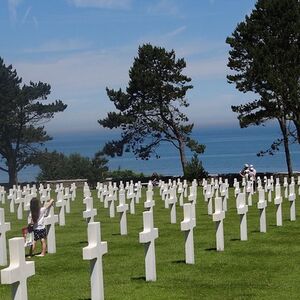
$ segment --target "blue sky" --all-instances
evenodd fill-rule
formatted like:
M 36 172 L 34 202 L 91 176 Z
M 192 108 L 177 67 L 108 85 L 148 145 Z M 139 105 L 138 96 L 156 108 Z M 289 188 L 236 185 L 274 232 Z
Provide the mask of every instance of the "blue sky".
M 96 121 L 114 108 L 106 96 L 105 87 L 115 88 L 126 87 L 128 80 L 128 71 L 137 53 L 138 46 L 147 43 L 164 47 L 168 50 L 174 49 L 178 58 L 184 57 L 187 63 L 185 74 L 191 77 L 194 88 L 187 96 L 190 106 L 186 111 L 191 120 L 198 127 L 202 127 L 238 125 L 236 115 L 231 112 L 230 105 L 244 102 L 248 97 L 240 93 L 226 81 L 228 52 L 229 48 L 225 43 L 226 38 L 254 7 L 256 1 L 252 0 L 55 0 L 49 1 L 27 0 L 0 0 L 0 55 L 6 64 L 12 64 L 25 83 L 41 81 L 51 84 L 52 90 L 49 100 L 62 99 L 68 106 L 67 110 L 46 125 L 50 133 L 69 131 L 102 130 Z

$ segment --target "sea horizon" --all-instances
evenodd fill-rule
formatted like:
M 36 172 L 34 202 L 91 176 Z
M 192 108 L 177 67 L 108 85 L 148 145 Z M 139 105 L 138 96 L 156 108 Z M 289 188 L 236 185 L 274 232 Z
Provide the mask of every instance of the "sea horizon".
M 206 171 L 211 174 L 219 174 L 238 173 L 245 163 L 253 164 L 257 171 L 261 173 L 269 173 L 287 172 L 287 168 L 285 160 L 285 156 L 283 148 L 273 156 L 267 155 L 260 158 L 256 155 L 259 151 L 268 149 L 275 139 L 280 137 L 279 129 L 275 126 L 263 127 L 253 127 L 242 129 L 235 126 L 219 126 L 221 127 L 201 128 L 196 128 L 193 132 L 193 138 L 206 145 L 205 153 L 198 155 Z M 114 158 L 108 157 L 108 165 L 110 170 L 124 169 L 128 169 L 138 173 L 143 173 L 146 175 L 150 175 L 155 172 L 165 176 L 182 176 L 182 173 L 179 155 L 175 147 L 163 142 L 158 150 L 159 159 L 151 158 L 148 160 L 140 160 L 135 158 L 132 153 L 124 153 L 123 156 Z M 120 138 L 120 134 L 114 131 L 110 132 L 97 131 L 69 133 L 58 133 L 52 134 L 53 139 L 44 145 L 50 151 L 55 151 L 62 152 L 67 155 L 74 153 L 78 153 L 83 156 L 92 158 L 94 154 L 102 148 L 107 140 Z M 39 171 L 38 167 L 30 166 L 19 172 L 19 182 L 27 182 L 34 181 Z M 300 148 L 298 144 L 293 144 L 291 147 L 292 165 L 295 172 L 300 170 Z M 2 171 L 0 173 L 0 182 L 4 183 L 8 181 L 8 175 Z M 191 152 L 187 150 L 187 159 L 190 160 L 192 156 Z

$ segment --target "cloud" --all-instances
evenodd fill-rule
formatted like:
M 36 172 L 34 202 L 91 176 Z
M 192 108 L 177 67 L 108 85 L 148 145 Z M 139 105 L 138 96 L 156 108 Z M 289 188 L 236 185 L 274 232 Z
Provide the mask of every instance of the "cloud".
M 33 48 L 29 48 L 24 50 L 25 53 L 44 53 L 61 52 L 74 51 L 79 50 L 83 50 L 87 49 L 91 47 L 92 43 L 87 41 L 76 39 L 69 39 L 65 40 L 55 40 L 49 41 L 37 47 Z
M 21 4 L 22 0 L 8 0 L 8 5 L 10 18 L 11 22 L 15 23 L 17 20 L 17 9 L 20 4 Z
M 132 0 L 68 0 L 68 2 L 77 7 L 81 7 L 85 8 L 90 7 L 97 8 L 116 9 L 126 10 L 130 8 L 131 6 Z
M 210 79 L 215 78 L 213 79 L 225 78 L 228 71 L 227 66 L 227 57 L 223 56 L 225 57 L 216 57 L 205 59 L 187 61 L 187 66 L 186 73 L 194 79 Z
M 171 16 L 182 17 L 181 13 L 177 5 L 171 0 L 159 0 L 156 4 L 149 6 L 147 10 L 148 13 L 154 15 L 167 15 Z

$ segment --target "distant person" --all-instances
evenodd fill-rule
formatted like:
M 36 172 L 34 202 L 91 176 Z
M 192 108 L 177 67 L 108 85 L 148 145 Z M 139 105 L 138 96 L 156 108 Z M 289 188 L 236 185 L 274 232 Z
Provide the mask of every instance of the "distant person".
M 41 203 L 39 199 L 35 198 L 32 198 L 30 202 L 29 224 L 33 225 L 33 227 L 34 239 L 33 244 L 30 250 L 30 255 L 33 255 L 34 252 L 36 247 L 36 243 L 39 239 L 41 242 L 42 249 L 41 254 L 37 255 L 42 257 L 45 256 L 47 248 L 46 240 L 47 234 L 45 224 L 45 218 L 48 213 L 50 208 L 53 205 L 54 201 L 52 198 L 48 203 L 47 201 L 43 207 L 41 207 Z
M 152 177 L 152 182 L 153 186 L 157 186 L 158 184 L 158 179 L 159 175 L 155 172 L 154 172 L 151 177 Z
M 251 181 L 252 179 L 253 183 L 253 188 L 255 192 L 256 180 L 256 172 L 257 174 L 256 170 L 253 165 L 250 165 L 249 168 L 249 177 Z
M 244 166 L 242 170 L 241 170 L 239 174 L 240 174 L 241 177 L 247 177 L 245 176 L 249 174 L 249 165 L 248 164 L 244 164 Z

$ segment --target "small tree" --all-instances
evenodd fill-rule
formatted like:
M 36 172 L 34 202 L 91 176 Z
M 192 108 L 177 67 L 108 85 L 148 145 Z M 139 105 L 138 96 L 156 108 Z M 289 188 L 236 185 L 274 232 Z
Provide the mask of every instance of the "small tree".
M 196 179 L 198 180 L 204 178 L 208 176 L 208 174 L 205 170 L 203 166 L 201 161 L 199 159 L 197 154 L 195 152 L 191 159 L 192 160 L 188 162 L 185 169 L 185 178 L 190 181 L 194 180 L 192 179 Z
M 39 181 L 52 180 L 68 179 L 85 178 L 90 182 L 95 182 L 100 181 L 104 179 L 108 170 L 107 163 L 107 159 L 100 153 L 96 153 L 93 159 L 89 159 L 88 157 L 84 157 L 77 153 L 67 155 L 55 151 L 51 152 L 47 152 L 41 153 L 37 156 L 35 160 L 35 164 L 39 166 L 41 170 L 37 178 Z
M 250 125 L 259 125 L 271 119 L 276 119 L 281 129 L 289 174 L 292 175 L 292 168 L 289 147 L 289 138 L 290 132 L 287 125 L 290 120 L 296 128 L 298 142 L 300 142 L 300 107 L 299 103 L 300 69 L 300 45 L 299 41 L 300 33 L 300 2 L 296 0 L 258 0 L 252 13 L 246 17 L 245 21 L 238 24 L 234 32 L 226 41 L 231 46 L 228 65 L 234 73 L 227 76 L 229 83 L 235 83 L 238 90 L 245 93 L 252 92 L 258 95 L 258 99 L 242 105 L 232 107 L 233 111 L 237 112 L 241 127 L 246 127 Z
M 112 156 L 117 155 L 121 156 L 124 150 L 133 152 L 138 157 L 142 159 L 147 159 L 154 154 L 158 158 L 156 151 L 161 142 L 167 142 L 172 144 L 179 152 L 183 173 L 187 162 L 186 159 L 186 147 L 190 148 L 193 152 L 202 153 L 205 147 L 194 140 L 190 136 L 194 125 L 188 122 L 188 118 L 180 109 L 189 105 L 186 99 L 186 93 L 193 87 L 188 83 L 192 80 L 181 73 L 186 66 L 184 59 L 176 59 L 174 50 L 169 52 L 160 47 L 155 47 L 148 44 L 139 47 L 138 54 L 129 72 L 130 79 L 125 92 L 120 89 L 117 91 L 106 88 L 107 94 L 109 98 L 114 104 L 118 112 L 109 112 L 106 118 L 99 120 L 99 124 L 110 129 L 115 128 L 119 128 L 122 130 L 121 139 L 108 142 L 103 149 L 104 153 Z
M 64 111 L 67 106 L 62 101 L 58 100 L 49 104 L 42 104 L 42 101 L 46 101 L 50 91 L 50 85 L 41 82 L 37 83 L 30 82 L 29 85 L 22 85 L 22 79 L 17 76 L 16 70 L 13 70 L 11 65 L 6 66 L 0 57 L 0 158 L 4 164 L 0 168 L 3 171 L 9 173 L 9 185 L 17 184 L 17 173 L 26 166 L 32 164 L 32 159 L 40 150 L 40 146 L 52 138 L 46 132 L 41 124 L 53 118 L 55 113 Z

